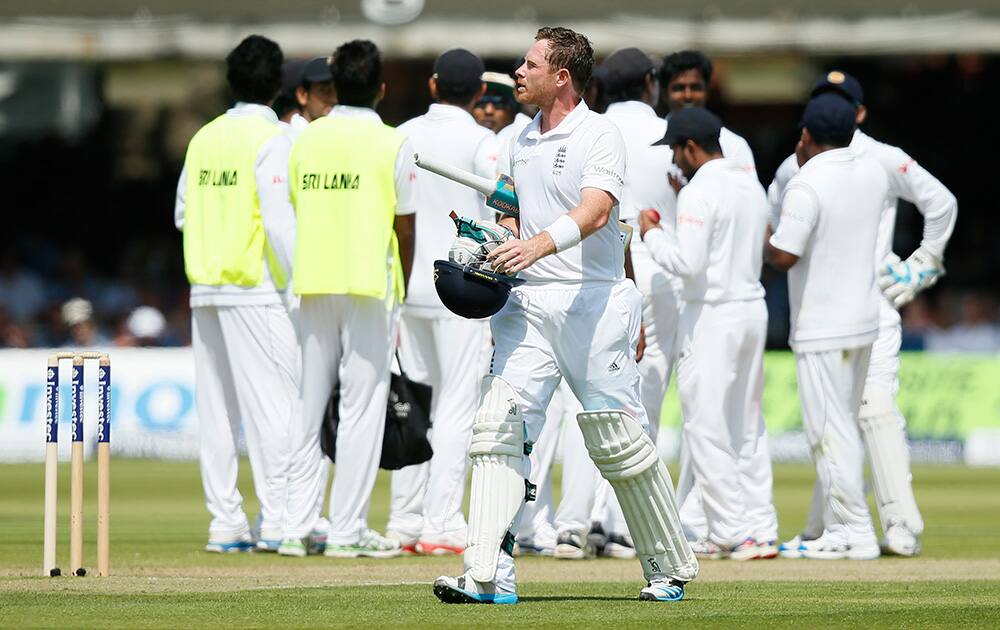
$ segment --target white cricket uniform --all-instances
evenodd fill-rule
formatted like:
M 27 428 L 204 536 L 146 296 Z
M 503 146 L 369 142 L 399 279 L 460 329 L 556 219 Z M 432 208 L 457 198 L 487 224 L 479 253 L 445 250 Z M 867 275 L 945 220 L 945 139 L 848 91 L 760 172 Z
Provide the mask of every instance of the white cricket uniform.
M 561 379 L 565 379 L 585 410 L 624 409 L 645 427 L 648 423 L 639 396 L 639 378 L 635 358 L 641 315 L 641 295 L 624 276 L 624 252 L 617 227 L 618 207 L 615 203 L 607 224 L 576 246 L 543 258 L 519 274 L 527 283 L 512 290 L 505 306 L 490 320 L 495 345 L 490 371 L 506 380 L 519 396 L 527 443 L 538 441 L 550 400 Z M 517 184 L 520 207 L 520 238 L 530 239 L 580 203 L 582 188 L 595 188 L 609 192 L 617 201 L 621 198 L 627 156 L 621 134 L 611 122 L 590 110 L 582 101 L 554 129 L 540 133 L 541 113 L 512 141 L 510 155 L 500 161 L 513 167 L 508 171 Z M 495 582 L 499 588 L 514 590 L 514 560 L 501 552 Z
M 448 217 L 450 212 L 480 220 L 493 220 L 481 194 L 467 187 L 435 175 L 427 175 L 412 202 L 416 210 L 416 243 L 412 273 L 401 319 L 400 362 L 410 378 L 433 386 L 431 443 L 435 454 L 429 462 L 395 471 L 392 476 L 392 502 L 388 528 L 410 537 L 429 538 L 445 535 L 465 539 L 466 524 L 462 511 L 472 424 L 478 402 L 479 383 L 487 368 L 490 345 L 488 321 L 464 319 L 445 309 L 433 285 L 434 260 L 448 260 L 448 252 L 457 232 L 454 222 Z M 398 129 L 406 134 L 415 152 L 492 179 L 495 175 L 497 159 L 496 135 L 479 125 L 467 111 L 451 104 L 433 103 L 427 113 L 402 124 Z
M 511 144 L 526 126 L 532 122 L 533 118 L 519 111 L 511 123 L 496 133 L 497 145 L 501 155 L 508 153 Z M 498 162 L 498 174 L 505 174 L 509 175 L 509 165 L 507 165 L 507 170 L 501 170 Z
M 328 544 L 348 545 L 357 543 L 366 529 L 369 503 L 380 460 L 391 364 L 397 331 L 398 307 L 392 294 L 392 272 L 388 264 L 386 281 L 389 288 L 385 300 L 351 295 L 307 295 L 302 298 L 298 324 L 302 355 L 303 374 L 301 388 L 303 422 L 292 436 L 293 454 L 289 473 L 288 514 L 284 537 L 303 538 L 311 532 L 319 519 L 315 498 L 321 477 L 317 469 L 327 464 L 319 446 L 320 422 L 334 387 L 340 390 L 340 420 L 337 439 L 337 465 L 330 495 Z M 400 146 L 395 163 L 396 215 L 412 214 L 415 210 L 413 199 L 417 176 L 412 158 L 413 150 L 408 140 Z M 328 116 L 382 120 L 373 109 L 336 105 Z
M 800 257 L 788 274 L 791 315 L 790 345 L 795 353 L 804 428 L 812 450 L 823 495 L 825 533 L 831 543 L 866 547 L 877 543 L 865 496 L 863 482 L 863 448 L 857 419 L 872 346 L 878 334 L 880 296 L 875 277 L 875 260 L 879 223 L 889 186 L 887 176 L 873 159 L 844 148 L 822 152 L 808 161 L 788 185 L 783 196 L 779 225 L 769 241 L 774 247 Z
M 753 524 L 753 536 L 760 541 L 772 541 L 777 539 L 777 518 L 772 499 L 772 472 L 766 427 L 761 418 L 759 435 L 753 453 L 740 453 L 741 486 L 746 492 L 744 499 L 748 518 Z M 679 456 L 679 472 L 677 486 L 677 496 L 680 507 L 681 520 L 690 539 L 699 540 L 708 538 L 707 521 L 699 492 L 696 487 L 692 464 L 685 442 L 682 439 Z M 756 177 L 756 169 L 752 151 L 746 139 L 725 127 L 721 128 L 719 142 L 724 157 L 734 163 L 742 170 Z M 673 361 L 678 350 L 675 346 Z
M 192 334 L 196 381 L 195 399 L 200 429 L 200 466 L 208 510 L 212 516 L 209 539 L 228 540 L 250 532 L 242 497 L 237 487 L 239 433 L 243 426 L 257 496 L 261 505 L 259 538 L 271 540 L 280 539 L 284 516 L 289 452 L 288 441 L 290 424 L 297 420 L 300 355 L 294 328 L 271 277 L 269 266 L 262 261 L 262 280 L 256 287 L 195 285 L 191 286 Z M 284 135 L 277 135 L 265 142 L 258 152 L 255 168 L 256 187 L 267 243 L 287 273 L 291 268 L 295 221 L 288 194 L 287 163 L 290 144 Z M 268 106 L 239 102 L 225 114 L 229 116 L 258 116 L 277 124 L 277 117 Z M 180 231 L 184 229 L 187 174 L 186 167 L 179 177 L 175 206 L 175 224 Z
M 884 295 L 879 302 L 879 334 L 873 346 L 865 386 L 882 392 L 889 400 L 889 412 L 898 418 L 898 430 L 884 443 L 880 440 L 868 445 L 872 466 L 887 470 L 889 488 L 876 488 L 876 503 L 884 531 L 890 521 L 903 521 L 917 536 L 923 531 L 923 522 L 912 491 L 909 463 L 909 449 L 905 436 L 905 419 L 892 400 L 898 391 L 898 373 L 900 360 L 901 322 L 900 315 Z M 880 142 L 857 129 L 850 145 L 852 152 L 866 155 L 879 163 L 889 179 L 889 192 L 885 200 L 879 225 L 875 264 L 880 267 L 891 254 L 898 202 L 900 198 L 914 204 L 924 219 L 922 246 L 941 260 L 957 219 L 957 200 L 948 189 L 900 148 Z M 780 165 L 768 190 L 772 224 L 776 223 L 785 189 L 789 181 L 798 171 L 797 159 L 793 153 Z M 804 533 L 808 539 L 818 536 L 823 530 L 821 503 L 817 497 L 812 503 Z M 818 481 L 813 493 L 819 492 Z
M 638 215 L 644 208 L 656 209 L 667 224 L 672 224 L 676 197 L 666 177 L 674 169 L 670 147 L 652 144 L 664 137 L 667 124 L 649 105 L 638 100 L 611 103 L 604 115 L 620 130 L 625 143 L 628 167 L 620 202 L 620 218 L 638 230 Z M 641 381 L 641 400 L 650 422 L 650 433 L 655 443 L 661 410 L 673 365 L 673 346 L 679 311 L 679 281 L 654 262 L 640 239 L 634 238 L 630 247 L 636 285 L 643 297 L 643 316 L 646 344 L 643 359 L 638 365 Z M 563 454 L 564 474 L 575 481 L 565 488 L 555 520 L 557 532 L 589 530 L 592 520 L 602 522 L 606 531 L 624 534 L 624 522 L 608 483 L 600 475 L 590 458 L 578 426 L 574 423 L 567 430 Z M 593 479 L 597 487 L 590 487 L 583 479 Z M 610 506 L 605 507 L 606 499 L 610 499 Z
M 754 528 L 745 499 L 753 490 L 745 487 L 741 461 L 757 450 L 756 444 L 762 433 L 763 352 L 766 337 L 767 313 L 759 280 L 768 215 L 766 196 L 757 179 L 736 162 L 728 158 L 712 160 L 702 166 L 678 195 L 676 229 L 650 229 L 643 238 L 654 261 L 682 279 L 685 308 L 680 317 L 678 383 L 684 424 L 683 435 L 705 511 L 709 538 L 721 547 L 734 547 L 754 535 Z

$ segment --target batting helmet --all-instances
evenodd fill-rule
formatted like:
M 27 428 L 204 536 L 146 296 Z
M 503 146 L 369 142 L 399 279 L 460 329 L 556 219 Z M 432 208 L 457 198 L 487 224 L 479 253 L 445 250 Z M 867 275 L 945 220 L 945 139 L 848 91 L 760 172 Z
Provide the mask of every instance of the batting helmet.
M 434 265 L 434 282 L 437 293 L 444 305 L 455 314 L 471 319 L 479 319 L 489 317 L 499 311 L 507 301 L 511 288 L 523 284 L 524 280 L 482 269 L 476 269 L 470 266 L 463 266 L 447 260 L 435 260 Z

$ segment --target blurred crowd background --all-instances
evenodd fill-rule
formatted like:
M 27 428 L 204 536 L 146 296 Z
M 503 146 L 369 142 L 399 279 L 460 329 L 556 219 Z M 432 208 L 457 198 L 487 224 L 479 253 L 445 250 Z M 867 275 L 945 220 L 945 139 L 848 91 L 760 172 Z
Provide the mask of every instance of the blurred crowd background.
M 96 2 L 83 26 L 64 17 L 79 8 L 68 3 L 32 22 L 32 11 L 49 11 L 49 7 L 15 2 L 0 8 L 0 46 L 0 186 L 4 190 L 5 228 L 0 234 L 0 347 L 87 346 L 180 346 L 190 344 L 190 316 L 179 234 L 173 226 L 174 194 L 187 143 L 197 128 L 229 107 L 221 57 L 247 32 L 262 32 L 285 46 L 288 58 L 327 54 L 344 40 L 357 10 L 344 7 L 307 26 L 309 37 L 297 38 L 295 28 L 267 29 L 280 11 L 255 2 L 246 9 L 260 12 L 221 35 L 195 52 L 196 46 L 117 53 L 83 43 L 64 46 L 34 42 L 28 53 L 11 41 L 48 24 L 74 32 L 91 28 L 100 43 L 105 23 L 132 9 L 119 2 Z M 752 145 L 762 185 L 768 186 L 779 163 L 793 150 L 806 91 L 818 75 L 831 68 L 846 69 L 862 81 L 870 114 L 864 129 L 875 138 L 901 146 L 952 190 L 959 201 L 959 220 L 944 260 L 948 275 L 904 310 L 904 349 L 1000 353 L 1000 219 L 996 216 L 992 151 L 1000 137 L 995 110 L 1000 97 L 1000 38 L 968 45 L 953 38 L 931 45 L 901 45 L 894 50 L 839 50 L 835 42 L 820 50 L 804 45 L 739 47 L 648 35 L 648 28 L 635 44 L 658 58 L 681 47 L 706 49 L 716 66 L 708 105 Z M 601 3 L 554 3 L 562 12 L 521 14 L 521 28 L 503 27 L 521 39 L 481 37 L 470 42 L 468 32 L 454 28 L 455 42 L 443 36 L 414 48 L 416 28 L 440 23 L 440 2 L 428 1 L 423 15 L 407 26 L 379 26 L 356 34 L 373 38 L 385 51 L 387 96 L 379 111 L 390 125 L 425 112 L 430 100 L 426 85 L 435 54 L 459 44 L 483 55 L 489 70 L 509 72 L 518 51 L 528 48 L 536 27 L 548 16 L 554 22 L 579 7 L 599 17 Z M 784 274 L 764 268 L 770 315 L 769 348 L 786 348 L 788 310 Z M 913 207 L 901 204 L 894 248 L 904 258 L 919 244 L 922 220 Z M 625 35 L 574 25 L 592 38 L 600 59 L 618 47 Z M 163 8 L 178 5 L 197 14 L 196 2 L 157 2 L 154 10 L 129 14 L 133 24 L 156 25 Z M 718 15 L 689 15 L 696 3 L 682 2 L 678 20 L 697 25 L 728 17 L 721 8 Z M 622 5 L 659 20 L 671 16 L 661 4 L 627 1 Z M 843 3 L 848 21 L 881 10 L 864 3 Z M 929 4 L 919 2 L 885 8 L 905 27 L 908 8 Z M 980 7 L 979 28 L 996 23 L 989 4 Z M 781 6 L 806 6 L 790 1 L 743 3 L 753 5 Z M 206 19 L 229 21 L 217 11 Z M 332 24 L 327 41 L 322 24 Z M 731 17 L 754 20 L 752 13 Z

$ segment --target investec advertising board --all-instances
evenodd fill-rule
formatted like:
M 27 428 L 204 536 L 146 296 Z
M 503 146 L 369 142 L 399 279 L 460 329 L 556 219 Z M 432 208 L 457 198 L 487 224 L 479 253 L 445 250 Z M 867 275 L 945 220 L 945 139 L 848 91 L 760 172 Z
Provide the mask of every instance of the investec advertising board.
M 899 404 L 907 417 L 916 460 L 1000 465 L 1000 359 L 991 356 L 908 353 L 903 355 Z M 112 417 L 112 452 L 117 457 L 198 458 L 198 420 L 194 404 L 194 369 L 191 348 L 165 349 L 113 349 L 108 350 L 112 361 L 111 413 Z M 0 461 L 40 461 L 44 455 L 45 378 L 47 350 L 0 350 Z M 793 354 L 773 351 L 765 357 L 766 384 L 763 405 L 775 460 L 808 460 L 808 450 L 802 433 Z M 676 455 L 680 410 L 673 384 L 662 413 L 661 450 L 667 456 Z M 88 362 L 85 385 L 85 445 L 88 456 L 96 444 L 96 364 Z M 69 456 L 69 361 L 64 361 L 62 369 L 60 407 L 60 452 Z M 261 383 L 258 387 L 266 389 L 271 384 Z

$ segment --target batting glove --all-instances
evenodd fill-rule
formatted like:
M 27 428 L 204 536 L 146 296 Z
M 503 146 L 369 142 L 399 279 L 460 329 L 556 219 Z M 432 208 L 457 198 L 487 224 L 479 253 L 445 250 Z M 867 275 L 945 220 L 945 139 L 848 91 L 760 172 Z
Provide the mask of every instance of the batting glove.
M 945 271 L 942 261 L 921 246 L 909 256 L 905 261 L 901 261 L 898 256 L 892 255 L 883 261 L 879 279 L 879 285 L 884 295 L 897 309 L 905 305 L 914 299 L 918 293 L 934 285 L 941 276 L 945 275 Z
M 509 228 L 490 221 L 479 221 L 466 217 L 458 217 L 454 219 L 458 232 L 458 236 L 470 238 L 481 244 L 493 244 L 493 247 L 513 238 L 514 234 Z

